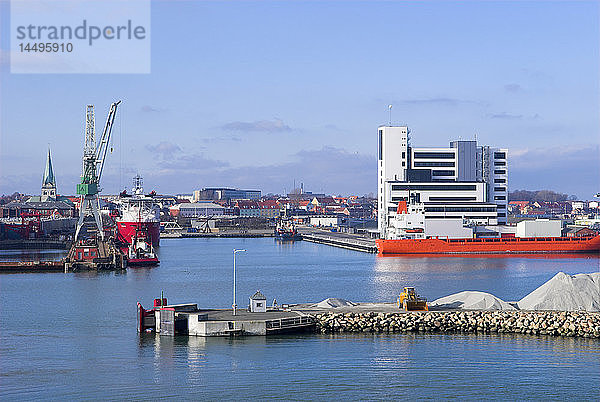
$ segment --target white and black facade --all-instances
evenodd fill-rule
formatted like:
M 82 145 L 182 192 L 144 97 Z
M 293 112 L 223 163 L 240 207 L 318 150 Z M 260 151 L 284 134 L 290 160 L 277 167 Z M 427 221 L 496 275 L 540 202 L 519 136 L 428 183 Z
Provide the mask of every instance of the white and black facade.
M 508 201 L 508 178 L 507 149 L 478 146 L 476 141 L 452 141 L 448 148 L 420 148 L 410 146 L 408 127 L 381 126 L 378 130 L 378 224 L 380 236 L 384 237 L 391 217 L 395 216 L 399 201 L 406 201 L 410 204 L 423 203 L 426 209 L 425 218 L 439 219 L 445 216 L 452 219 L 461 218 L 471 223 L 493 225 L 506 223 L 506 209 Z

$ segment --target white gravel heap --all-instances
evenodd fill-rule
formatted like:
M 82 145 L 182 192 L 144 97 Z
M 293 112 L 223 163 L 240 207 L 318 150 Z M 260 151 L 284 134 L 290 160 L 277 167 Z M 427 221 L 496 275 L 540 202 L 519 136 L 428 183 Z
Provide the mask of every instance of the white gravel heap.
M 506 302 L 489 293 L 477 291 L 465 291 L 440 298 L 430 303 L 429 306 L 432 307 L 444 309 L 449 308 L 453 309 L 476 310 L 515 310 L 515 308 Z
M 356 306 L 357 304 L 353 302 L 344 299 L 336 298 L 328 298 L 314 305 L 313 306 L 313 307 L 322 308 L 336 308 L 341 307 Z
M 519 301 L 517 306 L 522 310 L 544 310 L 571 311 L 584 310 L 590 312 L 595 312 L 600 311 L 600 273 L 570 275 L 560 272 L 551 279 Z

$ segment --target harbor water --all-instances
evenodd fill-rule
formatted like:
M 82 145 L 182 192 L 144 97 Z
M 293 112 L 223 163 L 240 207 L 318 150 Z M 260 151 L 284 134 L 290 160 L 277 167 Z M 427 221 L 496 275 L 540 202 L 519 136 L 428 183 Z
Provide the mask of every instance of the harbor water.
M 404 285 L 411 285 L 430 300 L 464 290 L 488 291 L 507 301 L 516 301 L 561 271 L 571 274 L 599 272 L 599 256 L 429 257 L 384 257 L 305 242 L 278 243 L 271 238 L 217 239 L 164 239 L 159 249 L 160 266 L 155 268 L 133 268 L 124 273 L 74 273 L 5 274 L 0 276 L 0 400 L 47 399 L 155 399 L 165 397 L 188 399 L 383 399 L 403 397 L 489 399 L 597 399 L 600 392 L 600 341 L 589 339 L 517 335 L 437 334 L 388 334 L 297 335 L 233 338 L 160 337 L 151 334 L 137 335 L 135 324 L 136 301 L 149 308 L 163 290 L 170 303 L 196 302 L 202 307 L 231 307 L 233 248 L 248 250 L 237 254 L 237 305 L 244 307 L 256 289 L 280 303 L 318 302 L 330 296 L 355 301 L 393 301 Z M 1 260 L 19 259 L 29 252 L 0 251 Z M 43 251 L 39 259 L 59 257 L 62 253 Z

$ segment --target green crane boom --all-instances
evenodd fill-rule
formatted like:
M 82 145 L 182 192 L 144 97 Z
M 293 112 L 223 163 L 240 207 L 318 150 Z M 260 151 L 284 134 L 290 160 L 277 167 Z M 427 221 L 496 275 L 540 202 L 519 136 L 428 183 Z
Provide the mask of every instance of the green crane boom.
M 101 190 L 100 183 L 110 138 L 115 117 L 117 112 L 117 108 L 121 101 L 118 101 L 111 104 L 110 110 L 103 131 L 102 136 L 97 146 L 95 139 L 95 118 L 93 105 L 87 105 L 86 113 L 85 140 L 81 180 L 76 189 L 81 198 L 79 216 L 75 237 L 76 240 L 82 227 L 85 216 L 93 214 L 101 239 L 105 238 L 99 213 L 99 205 L 98 194 Z

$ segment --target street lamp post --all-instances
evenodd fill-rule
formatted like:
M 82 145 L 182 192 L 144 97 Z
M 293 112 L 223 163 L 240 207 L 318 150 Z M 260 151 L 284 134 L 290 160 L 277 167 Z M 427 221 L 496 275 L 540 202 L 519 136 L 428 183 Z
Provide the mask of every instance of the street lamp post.
M 233 252 L 233 301 L 232 305 L 233 313 L 234 317 L 236 314 L 236 307 L 237 309 L 236 300 L 236 253 L 240 252 L 244 252 L 247 250 L 243 249 L 234 249 Z

